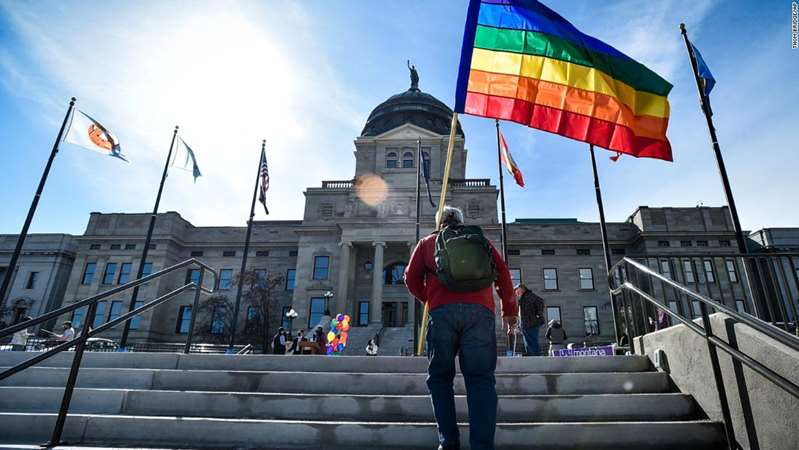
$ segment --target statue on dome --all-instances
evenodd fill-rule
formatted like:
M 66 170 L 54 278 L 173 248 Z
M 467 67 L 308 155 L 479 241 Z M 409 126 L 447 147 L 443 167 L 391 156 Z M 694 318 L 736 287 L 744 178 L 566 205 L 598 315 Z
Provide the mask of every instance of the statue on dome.
M 407 60 L 407 65 L 410 72 L 411 82 L 411 90 L 419 90 L 418 86 L 419 80 L 419 76 L 415 66 L 411 65 L 409 60 Z

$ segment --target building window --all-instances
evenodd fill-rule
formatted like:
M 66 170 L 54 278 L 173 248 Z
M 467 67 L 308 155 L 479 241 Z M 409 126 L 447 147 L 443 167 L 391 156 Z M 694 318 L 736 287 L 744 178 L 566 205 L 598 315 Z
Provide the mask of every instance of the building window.
M 323 217 L 328 218 L 333 217 L 334 213 L 334 204 L 332 203 L 321 203 L 319 207 L 320 216 Z
M 131 318 L 130 323 L 130 329 L 133 330 L 138 330 L 140 326 L 141 319 L 141 315 L 136 315 Z M 134 305 L 134 310 L 144 305 L 144 301 L 140 300 L 137 300 Z
M 520 254 L 520 250 L 518 249 L 508 249 L 507 252 L 508 256 L 519 256 Z
M 736 308 L 737 312 L 742 313 L 746 313 L 747 311 L 746 310 L 745 301 L 741 299 L 737 299 L 735 300 Z
M 404 285 L 404 272 L 406 267 L 406 263 L 396 263 L 391 265 L 390 265 L 384 269 L 384 285 Z
M 128 283 L 130 280 L 130 276 L 132 269 L 132 263 L 122 263 L 120 267 L 120 272 L 118 280 L 118 284 L 122 285 Z
M 698 247 L 708 247 L 708 245 L 709 245 L 707 240 L 697 240 L 697 242 L 696 242 Z
M 121 249 L 121 244 L 111 244 L 110 249 L 111 250 L 117 250 Z
M 91 263 L 86 263 L 82 279 L 82 285 L 88 285 L 92 284 L 94 276 L 96 269 L 96 262 L 89 262 Z
M 658 247 L 670 247 L 670 243 L 669 241 L 661 240 L 662 241 L 658 241 L 657 244 Z
M 99 250 L 101 248 L 101 244 L 91 244 L 90 246 L 90 250 Z
M 286 330 L 290 330 L 291 328 L 291 319 L 288 318 L 287 315 L 291 308 L 290 306 L 284 306 L 282 309 L 282 316 L 281 326 Z
M 152 272 L 152 267 L 153 269 L 152 263 L 148 262 L 147 262 L 143 264 L 142 277 L 144 277 L 149 276 Z
M 202 257 L 204 254 L 204 252 L 202 251 L 191 251 L 190 256 L 193 257 Z
M 626 250 L 622 248 L 613 248 L 610 252 L 614 255 L 624 255 L 626 254 Z
M 97 304 L 94 317 L 92 323 L 92 328 L 94 329 L 100 326 L 104 323 L 107 304 L 107 301 L 98 301 Z
M 735 262 L 736 261 L 729 259 L 725 261 L 726 267 L 730 282 L 734 283 L 738 283 L 738 279 Z
M 268 257 L 269 255 L 269 251 L 267 250 L 258 250 L 257 249 L 255 257 Z
M 298 251 L 296 250 L 293 250 L 289 251 L 289 256 L 292 257 L 296 257 L 298 255 Z
M 704 260 L 703 263 L 704 270 L 707 283 L 715 283 L 715 276 L 713 268 L 713 264 L 711 260 Z
M 82 328 L 84 319 L 86 314 L 87 307 L 83 307 L 78 309 L 73 312 L 73 315 L 71 320 L 73 328 L 79 330 Z
M 212 318 L 210 330 L 211 334 L 220 335 L 224 333 L 225 329 L 225 317 L 226 309 L 224 305 L 216 305 L 213 309 L 212 314 Z
M 672 279 L 672 276 L 670 262 L 669 260 L 661 260 L 660 263 L 660 274 L 667 278 Z
M 245 329 L 251 329 L 257 326 L 258 312 L 258 308 L 255 306 L 248 306 L 246 313 L 245 325 Z
M 323 280 L 328 279 L 329 271 L 329 263 L 330 259 L 329 256 L 315 256 L 314 259 L 313 276 L 313 280 Z
M 669 310 L 676 314 L 680 315 L 679 307 L 679 303 L 676 301 L 670 301 L 669 300 L 668 305 Z
M 393 151 L 387 153 L 386 158 L 386 168 L 392 169 L 396 169 L 398 165 L 398 160 L 397 153 Z
M 702 316 L 701 315 L 701 310 L 700 301 L 696 300 L 692 300 L 692 310 L 693 316 L 694 318 Z
M 577 255 L 582 256 L 590 256 L 591 254 L 591 253 L 590 249 L 577 249 Z
M 286 281 L 286 290 L 289 291 L 293 291 L 295 288 L 296 269 L 289 269 L 287 270 Z
M 541 252 L 542 255 L 555 255 L 555 250 L 553 249 L 542 249 Z
M 578 268 L 579 274 L 579 283 L 580 289 L 585 290 L 593 290 L 594 288 L 593 273 L 592 268 Z
M 105 270 L 102 281 L 102 284 L 109 285 L 113 284 L 117 266 L 117 263 L 106 263 Z
M 692 247 L 693 245 L 692 241 L 690 240 L 681 240 L 680 242 L 680 246 L 683 247 Z
M 729 240 L 719 240 L 719 246 L 722 247 L 730 247 L 731 245 L 731 241 Z
M 322 297 L 312 297 L 310 300 L 310 308 L 309 315 L 308 330 L 310 330 L 317 325 L 318 325 L 325 311 L 325 299 Z
M 522 273 L 520 268 L 510 268 L 509 271 L 511 276 L 512 284 L 514 287 L 518 285 L 522 282 Z
M 236 251 L 223 251 L 223 257 L 235 257 L 236 255 Z
M 586 336 L 598 336 L 600 333 L 598 315 L 598 310 L 596 306 L 586 306 L 583 308 L 584 314 L 584 318 L 585 332 Z
M 232 269 L 220 269 L 219 289 L 226 290 L 231 288 L 232 282 Z
M 188 269 L 186 275 L 185 282 L 184 284 L 194 283 L 198 285 L 199 285 L 199 283 L 200 269 Z
M 112 321 L 118 318 L 121 314 L 123 304 L 122 301 L 112 301 L 111 303 L 108 320 Z
M 544 284 L 544 290 L 557 290 L 558 286 L 557 269 L 553 268 L 543 268 Z
M 687 283 L 695 283 L 695 276 L 692 261 L 688 260 L 689 261 L 683 261 L 683 269 L 685 281 Z
M 403 155 L 402 162 L 402 167 L 405 168 L 413 168 L 414 166 L 414 157 L 413 153 L 409 152 L 405 152 Z
M 561 310 L 559 306 L 547 306 L 546 309 L 547 320 L 548 322 L 554 320 L 558 321 L 558 322 L 562 323 L 561 316 Z
M 157 247 L 157 245 L 155 244 L 150 244 L 148 247 L 149 250 L 155 250 Z
M 358 326 L 367 326 L 369 322 L 369 305 L 370 305 L 369 301 L 360 301 L 358 305 Z
M 136 244 L 125 244 L 124 250 L 135 250 L 136 248 Z
M 30 272 L 26 283 L 25 285 L 25 289 L 34 289 L 35 287 L 39 272 Z
M 182 305 L 180 307 L 177 320 L 175 334 L 187 334 L 189 331 L 191 320 L 192 306 L 188 305 Z

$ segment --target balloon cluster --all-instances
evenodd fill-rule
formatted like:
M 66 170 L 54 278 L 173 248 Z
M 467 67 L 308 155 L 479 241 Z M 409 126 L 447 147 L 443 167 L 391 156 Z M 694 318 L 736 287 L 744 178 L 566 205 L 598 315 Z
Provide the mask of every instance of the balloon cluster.
M 327 355 L 340 355 L 346 346 L 348 333 L 350 326 L 350 316 L 348 315 L 339 314 L 331 320 L 331 328 L 327 335 L 327 345 L 326 347 Z

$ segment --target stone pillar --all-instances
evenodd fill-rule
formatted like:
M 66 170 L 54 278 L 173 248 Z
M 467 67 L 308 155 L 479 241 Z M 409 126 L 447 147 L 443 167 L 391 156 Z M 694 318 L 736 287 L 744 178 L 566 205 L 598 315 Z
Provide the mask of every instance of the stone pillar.
M 341 250 L 339 265 L 339 272 L 337 290 L 333 307 L 332 315 L 334 316 L 339 313 L 347 314 L 349 297 L 348 294 L 348 284 L 352 243 L 343 241 L 339 243 Z
M 382 324 L 382 308 L 384 256 L 384 252 L 385 242 L 372 242 L 375 248 L 373 264 L 373 274 L 372 295 L 370 307 L 370 323 Z

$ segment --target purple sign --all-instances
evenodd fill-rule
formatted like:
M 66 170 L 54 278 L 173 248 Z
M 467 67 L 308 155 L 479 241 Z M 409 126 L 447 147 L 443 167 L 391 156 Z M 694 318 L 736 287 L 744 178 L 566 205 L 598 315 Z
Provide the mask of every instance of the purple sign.
M 607 346 L 587 347 L 577 347 L 570 349 L 563 349 L 554 351 L 553 356 L 560 357 L 579 357 L 602 356 L 614 356 L 614 349 L 612 345 Z

